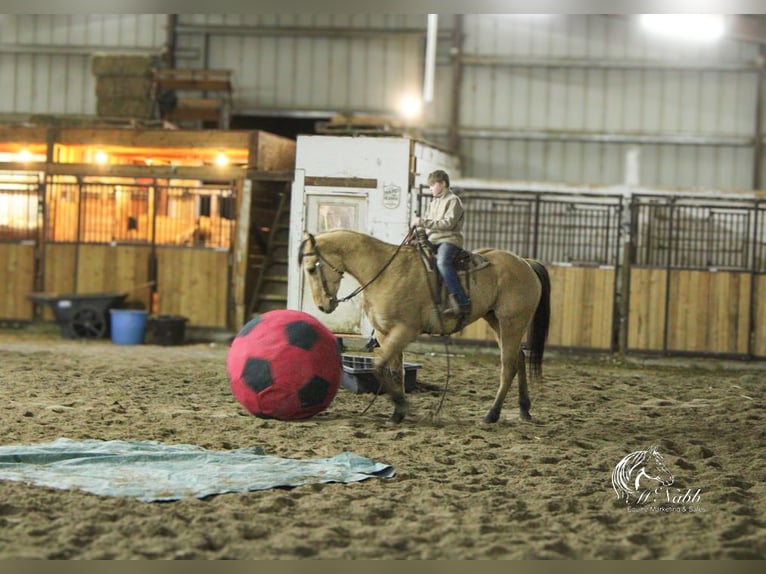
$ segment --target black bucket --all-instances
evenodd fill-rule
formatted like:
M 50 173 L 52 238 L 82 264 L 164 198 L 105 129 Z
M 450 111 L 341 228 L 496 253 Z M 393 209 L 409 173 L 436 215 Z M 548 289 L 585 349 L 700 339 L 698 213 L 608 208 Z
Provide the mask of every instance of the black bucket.
M 188 320 L 186 317 L 174 315 L 158 315 L 152 319 L 154 343 L 160 345 L 167 346 L 180 345 L 185 342 L 185 325 Z

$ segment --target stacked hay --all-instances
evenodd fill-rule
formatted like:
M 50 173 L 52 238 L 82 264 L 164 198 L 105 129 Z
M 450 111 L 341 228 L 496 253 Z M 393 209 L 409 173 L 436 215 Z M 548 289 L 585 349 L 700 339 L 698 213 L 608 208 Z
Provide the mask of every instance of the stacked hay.
M 154 62 L 152 56 L 115 54 L 94 54 L 91 60 L 91 70 L 96 79 L 97 115 L 103 117 L 113 117 L 147 119 L 151 118 L 153 113 L 152 90 L 152 70 Z

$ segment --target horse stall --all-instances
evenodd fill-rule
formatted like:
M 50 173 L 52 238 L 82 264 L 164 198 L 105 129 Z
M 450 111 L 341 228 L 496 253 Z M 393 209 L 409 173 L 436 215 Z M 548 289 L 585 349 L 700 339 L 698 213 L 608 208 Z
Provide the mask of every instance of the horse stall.
M 466 210 L 465 236 L 467 249 L 473 250 L 483 247 L 492 247 L 512 251 L 524 257 L 540 260 L 547 266 L 551 280 L 551 321 L 548 340 L 550 346 L 573 349 L 614 350 L 616 343 L 615 335 L 618 293 L 618 267 L 622 249 L 621 238 L 624 203 L 622 195 L 611 193 L 597 193 L 587 189 L 545 189 L 519 188 L 499 183 L 458 180 L 454 185 L 462 199 Z M 494 333 L 485 321 L 476 321 L 455 335 L 456 340 L 475 343 L 494 342 Z
M 29 296 L 35 294 L 126 293 L 126 306 L 147 310 L 152 315 L 183 316 L 194 327 L 234 330 L 245 321 L 245 303 L 253 287 L 249 268 L 255 246 L 252 224 L 263 225 L 251 207 L 260 203 L 273 203 L 289 190 L 294 164 L 294 141 L 265 132 L 44 126 L 38 127 L 0 126 L 0 208 L 0 279 L 12 286 L 0 309 L 0 317 L 25 320 L 54 318 L 50 308 L 34 308 Z
M 766 200 L 757 193 L 719 194 L 620 188 L 563 188 L 470 180 L 453 182 L 466 206 L 466 248 L 490 246 L 511 250 L 523 256 L 541 260 L 549 270 L 552 285 L 549 345 L 557 348 L 645 353 L 710 355 L 752 358 L 766 358 Z M 494 335 L 484 321 L 478 321 L 454 336 L 458 340 L 479 344 L 494 343 Z
M 743 357 L 766 357 L 766 259 L 766 200 L 753 195 L 677 195 L 665 196 L 635 194 L 631 202 L 631 220 L 632 250 L 629 269 L 629 303 L 627 317 L 627 350 L 683 354 L 688 353 Z
M 335 228 L 346 228 L 366 233 L 386 242 L 397 245 L 403 242 L 409 231 L 409 222 L 420 207 L 420 193 L 427 185 L 428 173 L 441 168 L 453 177 L 460 177 L 459 163 L 456 157 L 428 143 L 406 136 L 342 136 L 318 135 L 297 137 L 295 175 L 292 192 L 288 287 L 288 307 L 305 311 L 315 316 L 336 334 L 369 336 L 373 333 L 362 311 L 359 296 L 345 303 L 330 315 L 324 314 L 314 306 L 309 290 L 305 289 L 297 258 L 304 231 L 317 233 Z M 353 278 L 344 275 L 339 294 L 346 295 L 360 286 Z

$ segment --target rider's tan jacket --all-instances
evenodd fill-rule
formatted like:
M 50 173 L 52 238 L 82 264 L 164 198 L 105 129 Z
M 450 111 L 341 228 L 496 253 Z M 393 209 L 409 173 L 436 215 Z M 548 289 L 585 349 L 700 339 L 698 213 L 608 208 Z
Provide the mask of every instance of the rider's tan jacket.
M 421 224 L 427 231 L 429 241 L 435 244 L 444 243 L 450 243 L 462 248 L 464 239 L 462 231 L 464 219 L 464 211 L 461 199 L 452 192 L 450 188 L 445 188 L 438 197 L 434 197 L 430 203 L 425 217 L 421 218 Z

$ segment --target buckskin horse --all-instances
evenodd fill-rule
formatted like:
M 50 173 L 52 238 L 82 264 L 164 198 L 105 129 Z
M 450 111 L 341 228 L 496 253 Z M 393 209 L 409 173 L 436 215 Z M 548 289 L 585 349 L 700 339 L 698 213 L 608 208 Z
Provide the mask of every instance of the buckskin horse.
M 472 301 L 470 315 L 464 318 L 443 317 L 432 301 L 434 274 L 427 272 L 415 247 L 411 245 L 393 245 L 359 232 L 339 228 L 316 235 L 305 233 L 299 252 L 299 259 L 315 305 L 324 313 L 333 313 L 340 301 L 337 296 L 342 277 L 348 272 L 362 286 L 352 295 L 361 294 L 363 310 L 373 328 L 380 346 L 374 359 L 374 373 L 395 406 L 390 421 L 400 423 L 409 411 L 404 389 L 403 350 L 422 333 L 448 334 L 483 317 L 493 330 L 500 350 L 500 383 L 494 400 L 483 420 L 488 423 L 497 423 L 507 393 L 514 378 L 518 374 L 520 417 L 526 420 L 531 419 L 523 339 L 526 334 L 531 376 L 539 379 L 542 373 L 542 363 L 550 317 L 550 280 L 546 268 L 538 261 L 523 258 L 508 251 L 487 248 L 478 251 L 490 264 L 469 274 L 467 289 Z

